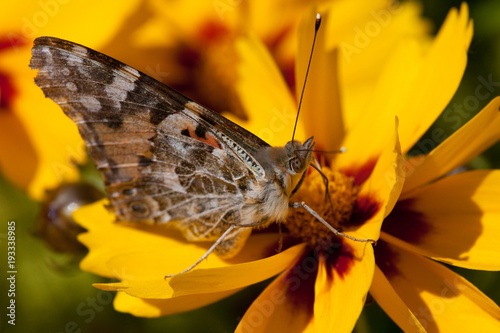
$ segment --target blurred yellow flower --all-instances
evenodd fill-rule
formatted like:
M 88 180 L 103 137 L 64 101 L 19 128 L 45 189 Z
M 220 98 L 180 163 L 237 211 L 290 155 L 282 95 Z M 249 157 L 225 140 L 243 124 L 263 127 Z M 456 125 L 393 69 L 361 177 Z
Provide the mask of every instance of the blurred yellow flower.
M 228 1 L 224 0 L 207 1 L 191 0 L 182 1 L 160 0 L 150 0 L 143 3 L 139 15 L 133 17 L 109 43 L 99 51 L 112 55 L 114 50 L 128 50 L 118 55 L 118 59 L 170 86 L 196 101 L 218 112 L 231 112 L 244 117 L 244 112 L 234 87 L 238 79 L 236 69 L 238 56 L 234 48 L 235 39 L 250 32 L 256 34 L 268 48 L 283 74 L 289 81 L 289 85 L 294 86 L 294 66 L 296 42 L 295 38 L 298 22 L 296 18 L 313 1 L 289 1 L 281 0 L 267 1 L 259 0 L 248 2 L 237 0 Z
M 43 94 L 35 85 L 33 81 L 35 73 L 29 69 L 30 50 L 34 39 L 42 35 L 52 35 L 76 41 L 98 49 L 114 34 L 140 0 L 96 2 L 91 1 L 81 2 L 75 1 L 65 2 L 43 2 L 29 0 L 4 4 L 0 13 L 0 50 L 0 131 L 0 169 L 15 184 L 21 187 L 34 199 L 41 200 L 45 195 L 45 190 L 56 186 L 63 181 L 76 181 L 79 176 L 75 163 L 83 163 L 86 159 L 84 146 L 75 126 L 52 101 L 43 98 Z

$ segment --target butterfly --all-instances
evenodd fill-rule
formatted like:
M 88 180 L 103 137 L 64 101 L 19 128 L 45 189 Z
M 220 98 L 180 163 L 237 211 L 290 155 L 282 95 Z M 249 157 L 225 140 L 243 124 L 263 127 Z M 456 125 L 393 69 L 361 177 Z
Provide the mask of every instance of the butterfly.
M 170 225 L 179 230 L 188 241 L 215 241 L 205 256 L 187 270 L 191 269 L 212 251 L 223 258 L 231 258 L 240 251 L 253 228 L 284 220 L 290 207 L 304 207 L 335 233 L 354 239 L 337 231 L 304 203 L 290 203 L 290 198 L 300 187 L 313 158 L 313 136 L 303 143 L 292 140 L 282 147 L 273 147 L 241 127 L 220 115 L 192 101 L 166 85 L 106 55 L 72 42 L 52 37 L 39 37 L 34 42 L 30 67 L 39 71 L 34 81 L 43 91 L 46 96 L 58 104 L 67 116 L 75 122 L 91 157 L 102 175 L 111 207 L 118 221 L 136 221 Z

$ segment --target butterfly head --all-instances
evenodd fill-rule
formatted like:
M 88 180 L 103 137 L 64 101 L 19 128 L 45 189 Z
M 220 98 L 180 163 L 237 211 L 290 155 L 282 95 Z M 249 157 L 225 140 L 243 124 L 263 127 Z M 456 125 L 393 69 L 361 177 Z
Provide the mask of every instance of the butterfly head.
M 303 144 L 297 141 L 290 141 L 285 145 L 285 149 L 288 157 L 288 164 L 287 166 L 290 174 L 294 175 L 301 174 L 309 167 L 312 158 L 312 154 L 315 143 L 313 141 L 314 137 L 311 137 L 303 143 Z

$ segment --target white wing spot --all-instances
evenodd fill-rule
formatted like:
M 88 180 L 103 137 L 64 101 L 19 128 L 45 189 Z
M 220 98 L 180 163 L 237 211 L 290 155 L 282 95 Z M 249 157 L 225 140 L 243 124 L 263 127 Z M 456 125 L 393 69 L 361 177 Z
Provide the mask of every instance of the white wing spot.
M 94 112 L 100 111 L 102 109 L 101 104 L 98 99 L 92 96 L 81 96 L 80 100 L 82 103 L 89 111 Z
M 66 88 L 71 91 L 77 91 L 77 85 L 76 87 L 75 83 L 71 82 L 67 82 L 66 84 Z
M 117 75 L 113 78 L 113 82 L 110 85 L 106 86 L 105 90 L 109 98 L 119 101 L 123 101 L 127 98 L 127 93 L 135 88 L 135 84 Z
M 44 54 L 44 56 L 47 60 L 47 63 L 53 64 L 53 57 L 50 49 L 46 47 L 40 49 L 40 52 Z
M 72 54 L 68 54 L 67 56 L 66 54 L 66 59 L 68 66 L 76 66 L 81 73 L 85 74 L 86 72 L 86 68 L 82 68 L 80 67 L 83 63 L 83 59 L 79 57 Z

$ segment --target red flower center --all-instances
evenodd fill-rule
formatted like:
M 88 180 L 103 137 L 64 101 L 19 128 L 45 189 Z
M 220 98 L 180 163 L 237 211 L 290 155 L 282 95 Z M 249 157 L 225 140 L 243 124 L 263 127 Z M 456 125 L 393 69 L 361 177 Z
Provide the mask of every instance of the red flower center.
M 315 293 L 314 289 L 320 261 L 323 261 L 326 266 L 326 271 L 329 281 L 333 281 L 335 271 L 339 279 L 344 279 L 345 275 L 351 270 L 354 263 L 354 252 L 351 246 L 346 241 L 342 241 L 325 251 L 315 251 L 313 250 L 305 251 L 292 268 L 288 270 L 283 280 L 287 284 L 286 293 L 287 301 L 293 304 L 292 311 L 301 308 L 307 313 L 312 316 L 314 311 L 314 305 Z
M 209 44 L 211 43 L 218 42 L 222 39 L 226 38 L 230 33 L 230 31 L 227 26 L 222 24 L 219 22 L 209 20 L 211 21 L 207 21 L 199 27 L 198 36 L 201 42 Z
M 17 91 L 12 82 L 12 77 L 7 74 L 0 71 L 0 109 L 10 109 L 14 98 L 17 95 Z
M 0 69 L 0 109 L 10 109 L 12 105 L 14 99 L 18 92 L 14 85 L 12 76 L 5 72 Z M 0 38 L 0 52 L 15 49 L 19 47 L 23 46 L 27 43 L 18 37 L 5 36 Z

